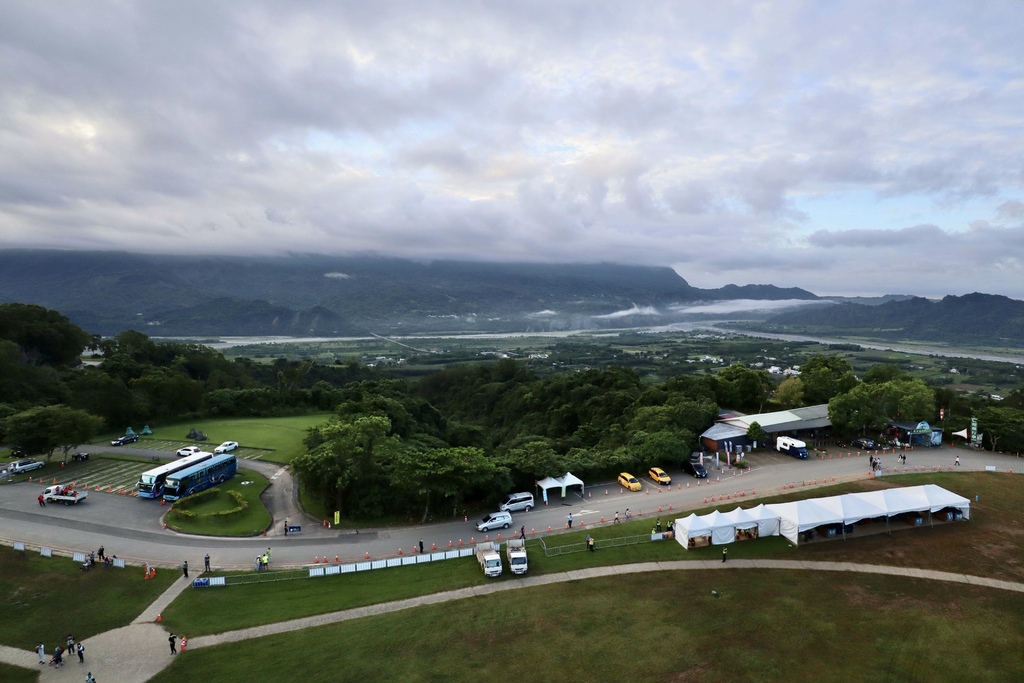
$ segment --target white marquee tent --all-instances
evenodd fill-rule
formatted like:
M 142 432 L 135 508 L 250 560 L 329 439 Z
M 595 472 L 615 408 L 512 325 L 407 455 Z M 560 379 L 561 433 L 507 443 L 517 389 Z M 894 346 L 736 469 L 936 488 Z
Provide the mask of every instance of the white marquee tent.
M 561 496 L 565 498 L 568 486 L 580 486 L 580 491 L 582 496 L 584 489 L 584 482 L 571 473 L 567 472 L 563 477 L 547 477 L 536 482 L 537 486 L 542 489 L 544 503 L 548 501 L 548 497 L 547 490 L 557 488 L 561 489 Z
M 686 549 L 690 538 L 710 537 L 713 545 L 734 543 L 736 530 L 758 527 L 758 536 L 781 535 L 797 545 L 799 541 L 799 534 L 821 526 L 838 525 L 842 527 L 867 519 L 885 518 L 887 526 L 890 517 L 906 513 L 925 512 L 935 513 L 947 508 L 953 508 L 961 512 L 965 519 L 969 519 L 970 503 L 968 499 L 933 484 L 841 495 L 784 503 L 762 505 L 748 509 L 738 508 L 726 513 L 717 511 L 701 516 L 692 514 L 688 517 L 676 520 L 674 527 L 676 540 Z

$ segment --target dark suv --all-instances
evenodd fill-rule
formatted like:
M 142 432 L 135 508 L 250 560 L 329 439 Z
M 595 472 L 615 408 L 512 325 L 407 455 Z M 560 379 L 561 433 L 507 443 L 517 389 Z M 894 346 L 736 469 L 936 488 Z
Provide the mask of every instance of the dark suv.
M 708 478 L 708 472 L 705 467 L 698 462 L 690 461 L 684 461 L 682 464 L 682 468 L 683 472 L 691 474 L 694 478 Z
M 873 450 L 877 447 L 874 441 L 870 439 L 861 437 L 852 441 L 852 446 L 866 450 Z

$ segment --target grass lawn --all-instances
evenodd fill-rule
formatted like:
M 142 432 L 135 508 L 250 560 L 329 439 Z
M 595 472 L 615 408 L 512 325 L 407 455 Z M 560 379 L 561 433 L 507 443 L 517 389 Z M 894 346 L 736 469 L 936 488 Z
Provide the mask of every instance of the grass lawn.
M 474 681 L 505 678 L 513 665 L 532 681 L 604 681 L 804 681 L 845 683 L 852 681 L 948 682 L 1024 680 L 1024 595 L 966 586 L 948 586 L 920 580 L 857 574 L 839 575 L 810 572 L 745 570 L 682 572 L 628 575 L 533 588 L 497 596 L 482 597 L 189 652 L 152 680 L 159 683 L 201 678 L 207 683 L 238 681 L 243 671 L 258 672 L 261 680 L 404 681 Z
M 971 498 L 979 494 L 979 503 L 972 503 L 972 521 L 904 531 L 794 547 L 779 536 L 730 545 L 729 554 L 731 559 L 799 559 L 811 561 L 844 561 L 942 570 L 1024 582 L 1024 481 L 1018 476 L 989 473 L 928 473 L 881 480 L 871 480 L 789 494 L 757 502 L 829 495 L 897 483 L 907 486 L 933 482 Z M 201 635 L 481 584 L 493 580 L 513 580 L 507 571 L 501 579 L 485 579 L 472 559 L 346 575 L 184 593 L 165 612 L 180 631 Z M 662 560 L 701 560 L 721 558 L 721 548 L 715 546 L 686 551 L 674 541 L 608 548 L 595 552 L 545 557 L 538 540 L 528 539 L 530 574 L 555 573 L 585 567 Z M 649 533 L 653 520 L 646 518 L 637 521 L 547 537 L 548 545 L 582 543 L 588 532 L 598 539 Z
M 101 566 L 84 573 L 69 557 L 44 558 L 33 552 L 19 552 L 2 545 L 0 554 L 0 643 L 31 651 L 40 640 L 51 648 L 65 638 L 69 632 L 82 639 L 128 624 L 174 581 L 176 574 L 170 571 L 158 572 L 155 579 L 145 580 L 141 568 L 105 569 Z M 0 680 L 9 680 L 0 671 Z
M 256 471 L 246 470 L 238 473 L 230 480 L 216 487 L 219 492 L 186 509 L 201 515 L 212 515 L 188 519 L 171 510 L 165 518 L 166 523 L 177 531 L 189 533 L 218 536 L 251 536 L 259 534 L 271 524 L 271 516 L 258 497 L 269 485 L 268 479 Z M 235 499 L 228 495 L 227 491 L 235 491 L 244 495 L 248 503 L 248 508 L 241 512 L 227 516 L 217 516 L 213 514 L 222 510 L 231 510 L 238 506 Z
M 6 683 L 34 683 L 38 681 L 39 671 L 26 668 L 11 666 L 6 664 L 0 663 L 0 679 Z M 29 660 L 28 663 L 31 663 L 38 660 Z M 39 669 L 43 668 L 36 665 Z
M 174 440 L 181 441 L 183 445 L 194 443 L 185 438 L 191 428 L 207 434 L 212 448 L 225 441 L 231 440 L 238 441 L 243 448 L 248 447 L 272 450 L 260 459 L 286 464 L 306 450 L 302 442 L 308 428 L 325 422 L 332 417 L 333 413 L 315 413 L 307 415 L 277 418 L 238 418 L 204 419 L 165 426 L 151 426 L 153 439 Z

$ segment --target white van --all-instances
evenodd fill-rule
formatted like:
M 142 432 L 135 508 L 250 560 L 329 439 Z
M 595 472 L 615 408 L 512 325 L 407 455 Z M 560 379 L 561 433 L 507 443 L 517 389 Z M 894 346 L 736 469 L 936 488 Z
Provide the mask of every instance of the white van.
M 527 492 L 511 493 L 499 507 L 501 511 L 509 512 L 524 511 L 528 512 L 534 505 L 534 498 L 532 494 Z
M 45 463 L 35 460 L 27 459 L 11 463 L 8 467 L 9 471 L 13 474 L 20 474 L 44 467 Z
M 477 530 L 481 532 L 489 531 L 499 528 L 510 528 L 512 521 L 512 517 L 510 513 L 502 511 L 486 514 L 477 525 Z

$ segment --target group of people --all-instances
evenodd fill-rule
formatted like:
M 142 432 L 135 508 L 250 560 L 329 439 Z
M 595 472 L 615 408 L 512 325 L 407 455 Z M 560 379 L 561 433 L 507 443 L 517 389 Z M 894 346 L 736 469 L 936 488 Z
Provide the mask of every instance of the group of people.
M 268 568 L 270 560 L 271 554 L 271 549 L 268 547 L 265 553 L 261 555 L 257 555 L 255 559 L 256 570 L 261 571 Z
M 85 650 L 84 645 L 80 642 L 76 644 L 74 636 L 70 633 L 66 638 L 66 647 L 56 646 L 49 661 L 46 658 L 46 650 L 45 646 L 42 642 L 38 643 L 36 650 L 38 655 L 40 665 L 44 665 L 48 663 L 56 668 L 62 667 L 64 663 L 64 656 L 67 654 L 72 655 L 77 654 L 80 664 L 84 664 L 84 658 Z
M 627 507 L 624 514 L 626 521 L 630 521 L 632 516 L 630 511 Z M 620 516 L 618 511 L 615 511 L 614 516 L 613 523 L 620 523 Z
M 100 546 L 97 552 L 90 552 L 88 557 L 85 562 L 82 563 L 81 568 L 83 571 L 91 569 L 95 565 L 97 557 L 103 562 L 105 568 L 109 568 L 112 564 L 113 559 L 116 559 L 116 555 L 109 557 L 105 555 L 105 550 L 103 546 Z
M 869 456 L 869 462 L 872 471 L 881 471 L 882 467 L 881 460 L 880 458 L 876 458 L 873 456 Z

